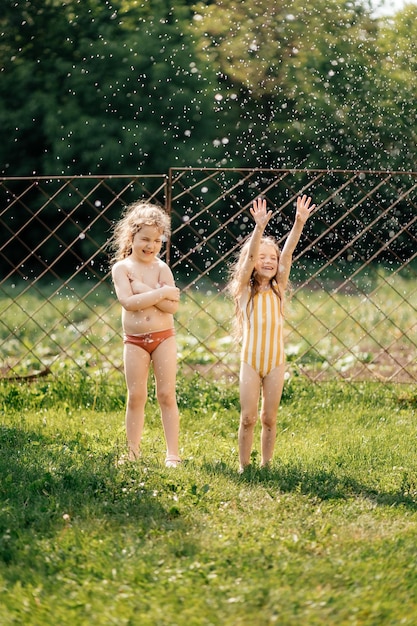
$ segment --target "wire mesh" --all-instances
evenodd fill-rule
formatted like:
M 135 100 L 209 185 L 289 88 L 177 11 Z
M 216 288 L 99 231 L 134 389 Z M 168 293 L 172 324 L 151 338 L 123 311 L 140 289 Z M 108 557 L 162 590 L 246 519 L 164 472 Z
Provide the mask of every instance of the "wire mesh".
M 274 213 L 267 230 L 282 245 L 293 223 L 297 195 L 305 193 L 312 196 L 318 208 L 307 223 L 293 259 L 292 294 L 286 309 L 286 331 L 287 375 L 303 375 L 314 381 L 334 379 L 415 383 L 417 378 L 416 351 L 417 263 L 416 194 L 417 176 L 415 172 L 172 168 L 167 175 L 0 178 L 0 261 L 2 266 L 0 288 L 0 335 L 1 375 L 10 379 L 35 377 L 76 367 L 91 375 L 122 371 L 122 350 L 120 312 L 112 287 L 107 243 L 113 226 L 125 206 L 142 197 L 166 207 L 172 218 L 172 235 L 163 252 L 183 293 L 176 321 L 180 370 L 186 375 L 197 372 L 209 379 L 235 380 L 238 376 L 240 347 L 232 337 L 233 306 L 225 291 L 230 266 L 253 227 L 248 209 L 256 196 L 263 196 Z
M 191 336 L 184 349 L 184 361 L 188 368 L 233 377 L 238 373 L 239 349 L 230 334 L 232 308 L 222 312 L 220 304 L 225 295 L 228 268 L 253 227 L 248 210 L 254 196 L 264 196 L 274 213 L 267 230 L 282 244 L 293 223 L 297 195 L 311 194 L 318 208 L 307 224 L 293 259 L 293 294 L 286 314 L 286 346 L 289 375 L 304 375 L 315 381 L 335 379 L 414 382 L 417 374 L 416 361 L 416 174 L 399 172 L 282 170 L 235 170 L 178 168 L 170 172 L 170 207 L 174 228 L 170 256 L 171 267 L 181 280 L 187 304 L 183 309 L 195 311 L 192 320 L 179 318 L 184 335 Z

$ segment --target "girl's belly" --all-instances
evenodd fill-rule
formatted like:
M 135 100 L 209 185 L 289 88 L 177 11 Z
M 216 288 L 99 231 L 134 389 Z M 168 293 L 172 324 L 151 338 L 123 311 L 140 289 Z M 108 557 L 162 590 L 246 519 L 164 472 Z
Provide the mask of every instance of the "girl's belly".
M 153 308 L 149 308 L 144 311 L 136 312 L 122 310 L 122 324 L 124 333 L 129 334 L 139 334 L 168 329 L 174 326 L 173 315 L 169 313 L 165 313 Z

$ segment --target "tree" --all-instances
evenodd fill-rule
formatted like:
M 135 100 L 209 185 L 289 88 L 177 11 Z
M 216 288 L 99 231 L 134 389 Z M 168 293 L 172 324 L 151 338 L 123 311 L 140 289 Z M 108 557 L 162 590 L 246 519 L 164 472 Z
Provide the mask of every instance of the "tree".
M 0 18 L 0 58 L 2 77 L 0 84 L 0 171 L 4 174 L 164 173 L 169 166 L 236 166 L 352 168 L 412 168 L 415 161 L 414 105 L 416 88 L 415 45 L 410 35 L 416 10 L 411 6 L 390 20 L 375 19 L 365 5 L 347 0 L 317 0 L 313 4 L 298 0 L 210 0 L 193 5 L 192 0 L 111 0 L 5 0 Z
M 295 0 L 289 2 L 260 0 L 256 3 L 237 0 L 224 0 L 214 3 L 200 3 L 195 27 L 200 43 L 200 55 L 209 65 L 218 67 L 218 107 L 224 116 L 224 133 L 230 138 L 224 153 L 252 166 L 285 167 L 345 167 L 360 168 L 385 166 L 389 164 L 387 138 L 383 131 L 383 110 L 381 106 L 381 53 L 378 47 L 378 22 L 363 5 L 347 1 L 317 0 L 314 4 Z M 234 117 L 239 121 L 234 127 L 229 123 Z
M 417 6 L 410 4 L 392 17 L 382 19 L 377 42 L 381 61 L 380 70 L 378 78 L 380 98 L 380 127 L 384 137 L 386 168 L 415 171 L 417 138 L 416 119 L 417 73 L 417 44 L 414 37 L 410 36 L 413 31 L 417 16 Z
M 51 0 L 7 0 L 1 23 L 3 34 L 0 50 L 3 72 L 0 88 L 0 123 L 4 140 L 0 146 L 1 171 L 5 174 L 71 174 L 141 172 L 164 173 L 169 165 L 201 164 L 201 153 L 209 158 L 212 113 L 204 94 L 206 82 L 197 65 L 192 42 L 184 27 L 190 14 L 189 3 L 178 1 L 172 9 L 170 3 L 151 0 L 140 4 L 117 0 L 111 3 L 100 0 L 67 1 Z

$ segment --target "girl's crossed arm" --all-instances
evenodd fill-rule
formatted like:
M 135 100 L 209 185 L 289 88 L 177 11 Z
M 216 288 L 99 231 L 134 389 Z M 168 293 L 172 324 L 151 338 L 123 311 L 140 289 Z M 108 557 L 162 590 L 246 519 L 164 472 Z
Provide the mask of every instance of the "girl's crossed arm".
M 132 289 L 132 285 L 125 267 L 121 264 L 116 263 L 112 269 L 112 274 L 117 298 L 125 310 L 132 311 L 143 310 L 152 306 L 158 307 L 165 312 L 176 312 L 180 296 L 179 289 L 174 286 L 172 278 L 172 284 L 165 284 L 155 289 L 144 290 L 146 286 L 142 282 L 143 290 L 139 293 L 133 293 Z M 169 310 L 165 309 L 168 305 Z
M 164 265 L 160 273 L 159 279 L 160 281 L 155 288 L 151 287 L 139 280 L 135 279 L 131 280 L 131 287 L 134 294 L 142 294 L 162 287 L 166 285 L 175 286 L 174 279 L 171 271 L 167 265 Z M 167 298 L 154 305 L 158 309 L 163 312 L 173 314 L 177 312 L 179 303 L 177 300 Z

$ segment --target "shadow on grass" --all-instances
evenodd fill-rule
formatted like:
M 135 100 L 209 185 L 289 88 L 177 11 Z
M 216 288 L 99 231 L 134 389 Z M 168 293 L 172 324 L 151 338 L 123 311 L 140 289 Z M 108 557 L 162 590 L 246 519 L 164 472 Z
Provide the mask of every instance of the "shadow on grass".
M 203 468 L 210 473 L 224 476 L 238 483 L 246 483 L 254 485 L 261 485 L 268 489 L 276 490 L 282 493 L 297 493 L 318 498 L 322 500 L 348 499 L 354 497 L 362 497 L 370 500 L 377 505 L 386 506 L 401 506 L 413 511 L 417 511 L 417 503 L 416 498 L 401 490 L 386 492 L 371 488 L 348 475 L 341 475 L 334 472 L 321 469 L 308 469 L 296 463 L 283 464 L 278 462 L 267 468 L 262 468 L 251 465 L 246 468 L 243 474 L 238 474 L 235 467 L 230 466 L 222 462 L 212 464 L 207 462 Z
M 79 434 L 70 441 L 57 433 L 57 437 L 46 436 L 35 432 L 2 426 L 0 430 L 0 477 L 0 560 L 7 564 L 22 556 L 20 547 L 42 537 L 51 537 L 62 531 L 66 520 L 89 523 L 104 522 L 118 528 L 134 525 L 136 535 L 145 537 L 152 529 L 167 531 L 184 523 L 173 508 L 164 507 L 156 495 L 154 486 L 167 479 L 165 468 L 151 470 L 142 463 L 128 463 L 118 467 L 116 452 L 102 453 L 91 449 L 91 441 Z

